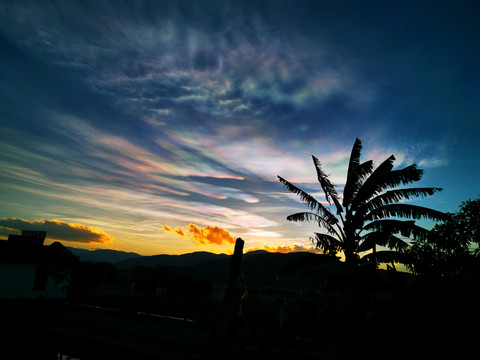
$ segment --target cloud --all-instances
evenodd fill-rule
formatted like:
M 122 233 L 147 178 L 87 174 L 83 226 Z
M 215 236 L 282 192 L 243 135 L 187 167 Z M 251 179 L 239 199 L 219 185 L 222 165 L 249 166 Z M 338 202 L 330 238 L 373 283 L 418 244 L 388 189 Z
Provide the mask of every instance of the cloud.
M 270 23 L 276 16 L 266 17 L 242 2 L 223 6 L 216 2 L 216 11 L 210 11 L 208 6 L 200 6 L 186 12 L 175 2 L 161 2 L 144 11 L 117 4 L 113 6 L 107 2 L 95 5 L 95 17 L 91 7 L 65 1 L 61 6 L 31 4 L 15 5 L 0 5 L 0 20 L 4 20 L 0 26 L 5 34 L 30 52 L 81 75 L 81 79 L 92 89 L 114 99 L 117 104 L 135 108 L 138 113 L 148 110 L 161 115 L 182 112 L 180 108 L 207 114 L 211 117 L 220 116 L 249 122 L 255 115 L 272 113 L 324 102 L 338 94 L 367 94 L 364 83 L 356 83 L 345 64 L 331 61 L 331 51 L 327 43 L 316 37 L 312 39 L 297 34 L 297 28 L 288 15 L 288 27 L 278 33 L 278 25 Z M 284 9 L 272 9 L 281 22 L 285 13 Z M 77 18 L 77 22 L 64 22 L 69 17 Z M 271 132 L 271 126 L 267 123 L 264 130 Z M 172 117 L 177 125 L 180 120 L 178 116 Z M 190 119 L 189 113 L 184 119 Z
M 173 232 L 172 228 L 170 226 L 166 225 L 162 225 L 163 230 L 166 232 Z
M 193 236 L 194 240 L 201 244 L 216 244 L 220 245 L 224 243 L 234 243 L 235 239 L 231 236 L 228 230 L 221 228 L 217 226 L 208 226 L 201 228 L 194 224 L 190 224 L 188 230 Z
M 164 231 L 169 233 L 176 234 L 178 235 L 186 238 L 187 236 L 185 232 L 178 227 L 177 227 L 174 229 L 167 225 L 162 225 L 162 227 Z
M 128 237 L 146 233 L 155 237 L 162 223 L 188 225 L 163 231 L 191 239 L 188 224 L 216 224 L 219 228 L 248 229 L 253 237 L 285 237 L 285 216 L 304 205 L 278 183 L 277 174 L 314 194 L 320 192 L 310 154 L 317 155 L 339 191 L 345 180 L 348 160 L 355 135 L 364 141 L 364 160 L 373 158 L 376 166 L 393 152 L 397 156 L 396 166 L 417 162 L 422 167 L 438 167 L 446 164 L 453 147 L 445 146 L 439 154 L 426 138 L 422 147 L 416 137 L 402 137 L 394 123 L 417 111 L 415 107 L 421 87 L 414 81 L 411 95 L 398 97 L 393 84 L 398 83 L 401 95 L 408 84 L 395 77 L 388 81 L 377 77 L 400 60 L 385 52 L 382 71 L 377 71 L 378 62 L 357 54 L 379 55 L 372 51 L 363 52 L 350 39 L 369 39 L 371 25 L 352 37 L 326 8 L 270 2 L 259 7 L 247 2 L 214 2 L 209 6 L 187 6 L 171 1 L 128 4 L 122 1 L 86 3 L 66 1 L 56 4 L 4 2 L 0 5 L 0 39 L 8 43 L 3 62 L 8 69 L 2 91 L 10 105 L 2 112 L 0 161 L 2 165 L 1 191 L 13 200 L 11 214 L 28 218 L 40 213 L 46 218 L 81 219 L 82 214 L 105 219 L 118 238 L 128 223 Z M 415 122 L 428 112 L 426 118 L 436 119 L 440 107 L 423 106 Z M 421 86 L 444 88 L 436 82 L 421 81 Z M 417 68 L 409 66 L 394 72 L 400 75 Z M 372 46 L 389 45 L 388 36 Z M 422 91 L 433 99 L 440 93 Z M 404 48 L 405 56 L 417 52 Z M 407 129 L 410 122 L 398 121 Z M 436 133 L 446 126 L 434 126 Z M 447 110 L 441 119 L 452 116 Z
M 106 243 L 114 240 L 114 237 L 97 228 L 92 227 L 77 223 L 68 223 L 57 219 L 49 220 L 44 219 L 31 221 L 17 218 L 5 218 L 0 220 L 0 227 L 12 230 L 33 230 L 46 231 L 46 239 L 65 241 L 83 243 Z
M 235 241 L 234 237 L 232 237 L 228 230 L 217 226 L 211 226 L 209 225 L 203 228 L 195 224 L 190 223 L 187 231 L 193 238 L 197 243 L 202 245 L 209 244 L 214 244 L 221 245 L 225 243 L 234 243 Z M 187 233 L 178 227 L 174 229 L 167 225 L 162 225 L 162 227 L 165 232 L 175 234 L 187 238 Z

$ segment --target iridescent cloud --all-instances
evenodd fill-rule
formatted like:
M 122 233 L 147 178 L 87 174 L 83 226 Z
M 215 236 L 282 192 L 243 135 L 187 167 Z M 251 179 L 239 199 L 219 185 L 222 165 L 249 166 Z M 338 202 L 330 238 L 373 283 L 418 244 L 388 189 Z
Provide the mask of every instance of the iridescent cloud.
M 432 170 L 442 182 L 442 169 L 459 164 L 448 159 L 459 149 L 463 155 L 479 153 L 465 150 L 477 142 L 478 126 L 471 121 L 478 112 L 474 76 L 465 76 L 477 70 L 464 65 L 477 58 L 469 39 L 476 37 L 462 6 L 450 6 L 463 20 L 459 32 L 452 31 L 458 24 L 454 21 L 434 27 L 411 18 L 410 11 L 402 10 L 399 15 L 385 4 L 386 14 L 396 14 L 387 22 L 375 16 L 370 5 L 352 5 L 355 11 L 345 14 L 333 5 L 288 2 L 212 1 L 198 3 L 170 1 L 150 2 L 99 1 L 92 3 L 65 0 L 59 3 L 9 2 L 0 3 L 0 36 L 2 72 L 0 142 L 2 215 L 7 217 L 67 219 L 72 223 L 98 224 L 118 239 L 142 236 L 148 244 L 181 241 L 176 229 L 188 233 L 183 224 L 197 224 L 200 230 L 212 224 L 259 241 L 270 238 L 287 242 L 293 233 L 308 239 L 307 230 L 287 224 L 284 217 L 303 206 L 295 195 L 286 192 L 275 178 L 278 174 L 324 201 L 310 156 L 315 154 L 341 194 L 353 141 L 358 135 L 364 142 L 364 159 L 373 159 L 377 166 L 393 152 L 398 167 L 414 163 Z M 440 6 L 431 11 L 442 18 L 449 19 L 449 13 Z M 407 31 L 399 20 L 406 17 L 413 21 Z M 426 31 L 435 41 L 421 42 L 428 37 L 416 36 Z M 172 224 L 171 232 L 160 230 L 163 223 Z M 462 181 L 473 177 L 466 173 Z

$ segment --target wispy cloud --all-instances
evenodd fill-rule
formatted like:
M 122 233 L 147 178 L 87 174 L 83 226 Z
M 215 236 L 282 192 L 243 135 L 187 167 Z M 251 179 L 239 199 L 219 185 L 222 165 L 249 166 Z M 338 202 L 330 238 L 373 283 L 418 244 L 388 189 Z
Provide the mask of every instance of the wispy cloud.
M 30 50 L 73 71 L 81 71 L 87 85 L 111 99 L 119 106 L 133 110 L 147 117 L 147 110 L 162 122 L 170 123 L 173 118 L 180 126 L 190 121 L 192 115 L 203 114 L 229 122 L 246 123 L 260 116 L 279 116 L 286 109 L 302 108 L 327 101 L 339 94 L 345 94 L 353 99 L 359 97 L 351 95 L 368 93 L 365 84 L 358 81 L 345 64 L 331 61 L 327 42 L 311 40 L 287 31 L 277 31 L 261 14 L 250 11 L 248 4 L 238 3 L 226 6 L 216 3 L 216 15 L 209 11 L 207 4 L 194 7 L 193 11 L 185 12 L 177 2 L 163 2 L 148 11 L 139 6 L 133 12 L 123 3 L 114 8 L 102 2 L 94 8 L 100 17 L 94 21 L 88 6 L 66 2 L 62 6 L 36 5 L 3 7 L 3 15 L 11 21 L 3 26 L 4 31 Z M 75 22 L 64 22 L 69 16 L 82 20 Z M 259 123 L 259 130 L 268 133 L 269 128 Z M 275 9 L 282 17 L 284 12 Z M 122 60 L 117 60 L 122 53 Z
M 1 63 L 5 69 L 1 89 L 1 188 L 9 195 L 5 210 L 19 213 L 3 215 L 38 219 L 45 210 L 54 218 L 90 220 L 90 224 L 99 219 L 122 235 L 142 234 L 153 242 L 169 241 L 175 234 L 162 231 L 159 224 L 168 223 L 188 234 L 181 224 L 195 223 L 202 229 L 211 224 L 260 239 L 287 241 L 285 216 L 301 206 L 296 197 L 286 193 L 276 179 L 278 174 L 323 200 L 310 155 L 316 155 L 340 192 L 344 184 L 351 147 L 356 135 L 364 141 L 363 159 L 373 159 L 376 166 L 393 153 L 398 167 L 415 163 L 427 169 L 440 170 L 451 164 L 453 138 L 465 136 L 459 129 L 475 129 L 475 125 L 453 127 L 457 115 L 470 121 L 476 110 L 475 86 L 460 87 L 472 71 L 452 69 L 450 55 L 460 56 L 459 67 L 463 66 L 469 37 L 457 37 L 465 46 L 458 46 L 439 36 L 445 33 L 444 25 L 428 30 L 438 43 L 424 43 L 421 36 L 411 36 L 426 30 L 426 25 L 412 18 L 411 27 L 400 36 L 398 19 L 411 18 L 407 9 L 388 23 L 375 16 L 368 5 L 353 5 L 356 10 L 346 15 L 335 6 L 306 2 L 301 6 L 287 2 L 243 2 L 114 1 L 78 2 L 66 0 L 58 3 L 8 2 L 0 3 L 0 42 L 7 44 Z M 476 144 L 475 131 L 468 131 L 470 142 Z M 296 233 L 307 233 L 297 226 Z

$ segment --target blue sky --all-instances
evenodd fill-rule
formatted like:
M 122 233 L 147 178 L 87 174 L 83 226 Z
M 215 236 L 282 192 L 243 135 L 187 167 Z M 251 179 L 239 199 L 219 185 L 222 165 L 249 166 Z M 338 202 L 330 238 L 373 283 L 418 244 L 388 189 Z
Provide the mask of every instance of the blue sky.
M 288 223 L 284 217 L 305 207 L 276 181 L 279 174 L 322 199 L 310 155 L 316 155 L 339 189 L 343 188 L 349 152 L 357 136 L 363 143 L 363 160 L 372 159 L 377 164 L 393 153 L 398 167 L 415 163 L 426 171 L 419 185 L 443 187 L 444 191 L 421 202 L 440 211 L 455 211 L 463 200 L 479 197 L 480 109 L 479 71 L 480 2 L 454 1 L 76 1 L 2 1 L 0 5 L 0 236 L 25 227 L 49 229 L 50 238 L 87 248 L 112 248 L 145 254 L 180 253 L 200 250 L 226 252 L 233 248 L 229 239 L 242 236 L 248 248 L 308 248 L 314 226 Z

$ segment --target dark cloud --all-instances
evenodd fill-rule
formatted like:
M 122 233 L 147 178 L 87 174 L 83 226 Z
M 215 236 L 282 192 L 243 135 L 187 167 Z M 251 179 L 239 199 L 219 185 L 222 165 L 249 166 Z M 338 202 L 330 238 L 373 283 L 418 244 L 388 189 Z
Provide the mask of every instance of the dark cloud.
M 219 62 L 218 55 L 213 52 L 210 52 L 203 50 L 196 52 L 194 56 L 193 57 L 193 65 L 195 69 L 200 71 L 211 70 L 215 70 L 218 68 Z
M 0 220 L 0 229 L 14 230 L 18 231 L 23 230 L 31 230 L 46 231 L 46 238 L 48 239 L 81 243 L 105 243 L 114 240 L 114 237 L 106 233 L 100 229 L 76 223 L 69 223 L 55 219 L 53 220 L 37 220 L 31 221 L 23 219 L 13 218 L 5 218 Z

